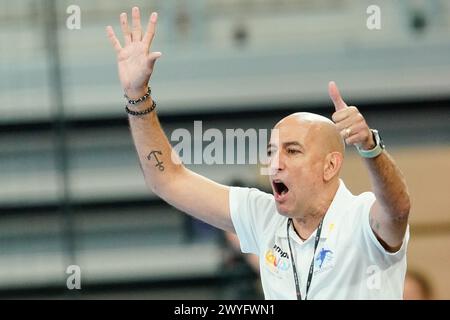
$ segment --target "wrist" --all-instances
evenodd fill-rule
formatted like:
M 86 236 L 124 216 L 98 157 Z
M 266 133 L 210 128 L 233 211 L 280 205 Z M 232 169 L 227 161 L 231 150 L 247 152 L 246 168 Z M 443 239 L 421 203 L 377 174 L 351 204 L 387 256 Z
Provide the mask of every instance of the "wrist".
M 153 99 L 150 97 L 146 99 L 146 100 L 136 104 L 127 104 L 127 105 L 130 110 L 139 111 L 146 109 L 151 106 L 152 106 L 153 102 Z
M 152 101 L 148 100 L 145 101 L 152 104 L 149 106 L 144 104 L 142 108 L 132 108 L 128 107 L 128 105 L 125 106 L 125 110 L 129 115 L 134 116 L 143 116 L 149 114 L 150 114 L 155 110 L 156 106 L 156 105 L 155 101 L 151 100 Z
M 130 98 L 126 92 L 125 92 L 124 96 L 128 101 L 128 103 L 126 104 L 133 106 L 139 104 L 140 104 L 151 98 L 151 89 L 152 88 L 148 87 L 146 93 L 138 98 L 136 99 L 132 99 L 131 96 Z
M 365 143 L 361 144 L 360 149 L 365 150 L 371 150 L 376 147 L 376 146 L 375 140 L 374 142 L 372 134 L 371 134 L 369 139 Z
M 371 137 L 368 142 L 359 146 L 357 146 L 358 151 L 361 156 L 365 158 L 374 158 L 381 154 L 385 148 L 384 144 L 377 130 L 373 129 L 370 129 L 371 133 Z
M 147 94 L 148 88 L 149 87 L 141 87 L 143 88 L 130 89 L 132 88 L 125 89 L 125 94 L 128 98 L 129 99 L 134 100 L 138 99 L 142 97 Z
M 374 135 L 371 129 L 368 129 L 369 133 L 369 134 L 366 140 L 363 142 L 357 145 L 357 146 L 359 150 L 371 150 L 376 147 L 377 144 L 375 140 Z
M 143 116 L 148 114 L 152 112 L 156 108 L 156 104 L 153 100 L 151 96 L 151 89 L 152 88 L 148 87 L 144 95 L 139 95 L 139 98 L 135 99 L 129 96 L 135 94 L 135 92 L 129 93 L 131 92 L 125 92 L 124 97 L 128 100 L 125 106 L 125 110 L 129 115 L 136 116 Z

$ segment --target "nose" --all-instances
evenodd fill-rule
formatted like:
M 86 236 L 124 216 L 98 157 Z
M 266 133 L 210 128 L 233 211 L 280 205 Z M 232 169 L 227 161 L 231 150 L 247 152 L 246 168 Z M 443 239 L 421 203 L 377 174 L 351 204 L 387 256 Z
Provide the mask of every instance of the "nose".
M 271 175 L 273 175 L 280 171 L 282 171 L 284 168 L 284 161 L 279 151 L 277 151 L 273 153 L 270 159 L 270 169 Z

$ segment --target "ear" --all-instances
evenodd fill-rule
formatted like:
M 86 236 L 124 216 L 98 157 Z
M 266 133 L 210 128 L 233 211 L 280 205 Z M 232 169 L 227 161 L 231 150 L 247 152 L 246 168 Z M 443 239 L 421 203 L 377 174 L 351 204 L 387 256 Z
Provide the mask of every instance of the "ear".
M 323 174 L 324 181 L 328 182 L 329 181 L 339 174 L 343 161 L 343 155 L 339 152 L 332 152 L 328 154 L 327 154 L 325 158 L 324 167 L 324 176 Z

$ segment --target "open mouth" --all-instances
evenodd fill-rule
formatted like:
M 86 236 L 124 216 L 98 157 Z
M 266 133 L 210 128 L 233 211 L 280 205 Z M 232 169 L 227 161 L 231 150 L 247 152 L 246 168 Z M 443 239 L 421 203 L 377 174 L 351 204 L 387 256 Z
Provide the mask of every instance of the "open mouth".
M 273 184 L 275 192 L 277 195 L 281 195 L 282 196 L 286 194 L 289 190 L 288 188 L 283 182 L 279 181 L 273 181 Z

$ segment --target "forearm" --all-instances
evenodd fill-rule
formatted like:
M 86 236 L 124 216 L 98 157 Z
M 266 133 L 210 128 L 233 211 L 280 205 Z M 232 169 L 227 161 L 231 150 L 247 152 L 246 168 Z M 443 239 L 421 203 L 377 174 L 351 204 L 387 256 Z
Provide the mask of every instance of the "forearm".
M 147 185 L 154 193 L 174 207 L 216 227 L 231 232 L 235 232 L 231 219 L 229 205 L 229 188 L 214 182 L 191 171 L 184 167 L 177 154 L 172 148 L 160 125 L 156 112 L 152 112 L 144 116 L 130 116 L 129 121 L 134 142 Z M 152 104 L 148 103 L 147 106 L 139 106 L 139 110 L 143 110 Z
M 183 168 L 181 162 L 176 154 L 172 152 L 172 148 L 160 124 L 155 110 L 148 114 L 143 116 L 129 116 L 129 122 L 133 139 L 147 186 L 159 196 L 163 196 L 165 190 L 168 185 Z M 142 110 L 151 106 L 151 98 L 140 105 L 138 109 Z
M 410 200 L 406 183 L 402 173 L 395 163 L 392 157 L 384 150 L 377 158 L 365 159 L 365 163 L 368 169 L 371 181 L 373 191 L 381 207 L 389 216 L 395 220 L 402 220 L 408 217 L 410 209 Z

